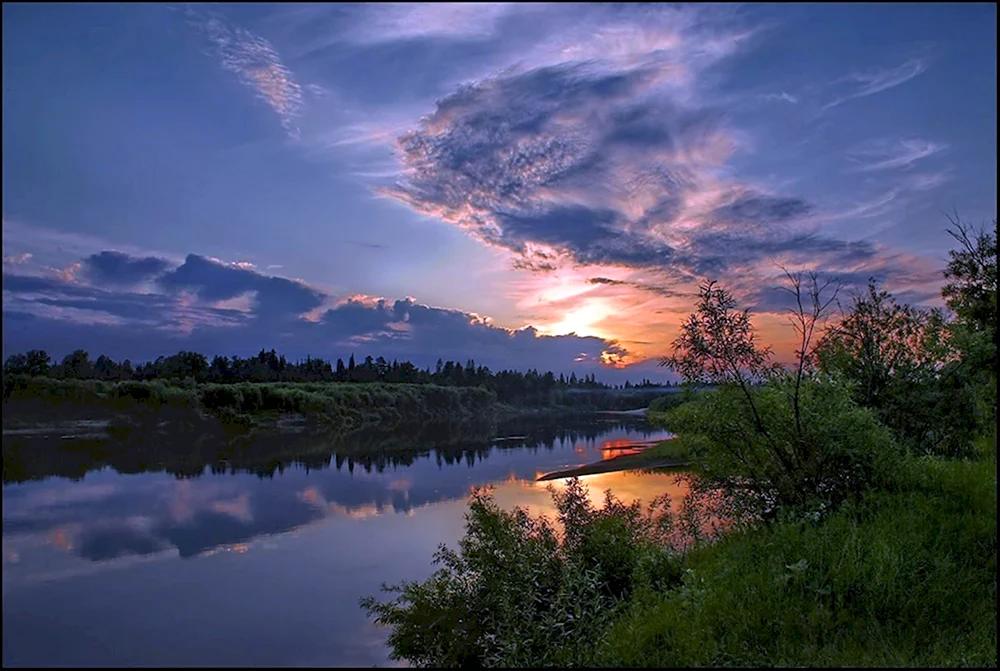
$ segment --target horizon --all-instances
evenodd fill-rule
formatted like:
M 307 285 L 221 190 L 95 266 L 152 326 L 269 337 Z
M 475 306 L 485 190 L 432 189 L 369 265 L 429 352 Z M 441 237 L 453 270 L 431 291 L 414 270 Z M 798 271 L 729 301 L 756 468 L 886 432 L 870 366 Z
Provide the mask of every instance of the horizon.
M 996 4 L 830 5 L 552 5 L 548 4 L 188 5 L 35 5 L 3 4 L 3 356 L 41 348 L 57 360 L 77 348 L 118 360 L 149 361 L 185 350 L 229 356 L 274 349 L 290 359 L 380 356 L 430 367 L 439 358 L 504 369 L 594 376 L 604 384 L 677 381 L 677 376 L 657 365 L 695 304 L 698 284 L 711 278 L 733 292 L 781 363 L 792 358 L 794 334 L 785 321 L 780 264 L 840 279 L 850 294 L 875 277 L 903 303 L 938 308 L 950 240 L 946 214 L 954 211 L 974 226 L 996 217 Z

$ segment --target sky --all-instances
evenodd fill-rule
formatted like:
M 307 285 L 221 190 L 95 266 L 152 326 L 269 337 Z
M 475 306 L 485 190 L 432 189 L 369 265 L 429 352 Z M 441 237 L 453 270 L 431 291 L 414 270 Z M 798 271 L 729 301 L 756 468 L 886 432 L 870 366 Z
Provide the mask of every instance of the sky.
M 59 357 L 78 347 L 133 362 L 187 350 L 245 356 L 270 347 L 291 357 L 387 356 L 430 366 L 438 357 L 508 368 L 577 372 L 610 382 L 671 377 L 657 365 L 695 304 L 699 283 L 716 279 L 746 307 L 779 361 L 792 357 L 794 334 L 786 320 L 781 268 L 811 270 L 844 283 L 844 297 L 875 277 L 904 302 L 937 307 L 949 248 L 947 212 L 977 225 L 996 216 L 996 4 L 389 4 L 31 4 L 3 3 L 3 356 L 40 347 Z

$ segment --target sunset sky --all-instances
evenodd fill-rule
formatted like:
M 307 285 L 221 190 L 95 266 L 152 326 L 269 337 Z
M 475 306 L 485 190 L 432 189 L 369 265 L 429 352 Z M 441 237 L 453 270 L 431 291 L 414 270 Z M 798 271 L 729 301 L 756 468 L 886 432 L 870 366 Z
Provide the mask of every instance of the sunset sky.
M 185 349 L 243 356 L 271 347 L 292 357 L 386 356 L 429 366 L 439 357 L 506 367 L 590 373 L 607 382 L 668 377 L 654 362 L 667 351 L 702 279 L 717 279 L 757 314 L 756 323 L 782 359 L 791 353 L 778 267 L 814 269 L 857 288 L 874 275 L 904 301 L 937 306 L 948 248 L 946 211 L 975 224 L 996 217 L 996 5 L 992 4 L 639 5 L 497 4 L 63 5 L 3 4 L 3 355 L 39 347 L 58 357 L 75 348 L 141 361 Z

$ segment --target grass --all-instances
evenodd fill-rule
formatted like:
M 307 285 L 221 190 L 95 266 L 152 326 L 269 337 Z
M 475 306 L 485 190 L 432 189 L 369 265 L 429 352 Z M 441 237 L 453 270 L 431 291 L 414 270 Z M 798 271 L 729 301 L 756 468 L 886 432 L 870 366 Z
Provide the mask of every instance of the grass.
M 725 537 L 717 543 L 694 550 L 684 559 L 684 582 L 679 588 L 638 596 L 612 629 L 597 657 L 598 664 L 617 666 L 996 666 L 996 463 L 914 458 L 901 465 L 896 490 L 876 493 L 862 506 L 847 505 L 820 522 L 782 522 Z

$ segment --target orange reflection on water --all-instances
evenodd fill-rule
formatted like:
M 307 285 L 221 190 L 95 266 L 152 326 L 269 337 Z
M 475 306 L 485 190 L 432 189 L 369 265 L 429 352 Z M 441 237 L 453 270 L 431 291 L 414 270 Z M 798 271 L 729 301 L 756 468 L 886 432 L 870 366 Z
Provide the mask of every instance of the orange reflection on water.
M 627 504 L 639 499 L 644 506 L 657 497 L 665 494 L 669 496 L 672 511 L 676 513 L 689 490 L 688 482 L 678 479 L 679 473 L 621 471 L 581 476 L 579 480 L 586 487 L 589 500 L 594 507 L 603 507 L 606 490 L 610 489 L 616 498 Z M 550 485 L 556 492 L 565 490 L 568 479 L 560 479 L 543 482 L 536 481 L 544 473 L 537 473 L 534 481 L 519 480 L 515 483 L 505 482 L 494 485 L 494 499 L 503 508 L 509 510 L 518 505 L 533 515 L 544 515 L 554 519 L 558 514 L 548 488 Z
M 589 501 L 594 508 L 603 508 L 605 501 L 605 491 L 610 490 L 615 498 L 627 505 L 640 500 L 644 511 L 655 498 L 665 495 L 669 498 L 669 508 L 674 517 L 674 525 L 667 541 L 680 551 L 691 546 L 695 536 L 690 525 L 683 521 L 682 509 L 686 502 L 699 512 L 692 521 L 701 536 L 711 537 L 719 530 L 725 530 L 730 524 L 715 514 L 721 494 L 691 497 L 691 485 L 686 471 L 653 472 L 620 471 L 580 476 L 579 480 L 586 490 Z M 559 516 L 548 487 L 558 492 L 566 490 L 569 477 L 543 482 L 522 480 L 515 483 L 504 483 L 495 487 L 494 498 L 501 508 L 509 510 L 517 505 L 534 517 L 545 516 L 554 521 Z
M 602 460 L 606 461 L 621 456 L 639 454 L 642 450 L 634 441 L 626 439 L 613 439 L 604 441 L 601 447 L 602 453 Z
M 588 498 L 595 507 L 603 506 L 606 490 L 611 490 L 614 496 L 626 504 L 639 500 L 646 504 L 658 496 L 666 494 L 670 497 L 671 508 L 675 513 L 690 489 L 687 482 L 678 478 L 678 473 L 618 471 L 612 472 L 580 476 L 579 481 L 588 489 Z M 568 479 L 558 479 L 546 482 L 531 483 L 544 489 L 545 484 L 551 484 L 556 491 L 565 491 Z

